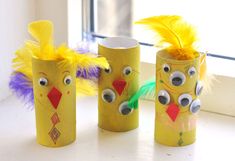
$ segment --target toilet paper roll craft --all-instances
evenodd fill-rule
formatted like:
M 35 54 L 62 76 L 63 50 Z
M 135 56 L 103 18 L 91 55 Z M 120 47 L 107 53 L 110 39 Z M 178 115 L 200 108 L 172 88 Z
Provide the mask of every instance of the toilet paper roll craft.
M 78 77 L 76 79 L 76 72 L 78 68 L 87 69 L 90 67 L 97 66 L 101 68 L 110 68 L 105 58 L 101 57 L 96 58 L 83 54 L 78 53 L 64 45 L 57 47 L 53 46 L 53 24 L 49 21 L 44 20 L 40 21 L 36 21 L 29 24 L 28 31 L 35 40 L 28 40 L 23 47 L 16 51 L 13 61 L 13 67 L 14 71 L 12 74 L 9 84 L 10 88 L 21 98 L 26 98 L 24 100 L 34 104 L 36 116 L 36 137 L 39 144 L 50 147 L 60 147 L 69 144 L 75 140 L 76 136 L 76 91 L 81 90 L 79 91 L 88 94 L 93 93 L 93 86 L 88 81 Z
M 202 80 L 205 78 L 206 70 L 206 54 L 201 53 L 196 50 L 195 43 L 197 39 L 195 29 L 194 27 L 186 22 L 179 16 L 155 16 L 138 21 L 137 24 L 141 24 L 145 25 L 156 33 L 158 40 L 156 44 L 158 46 L 163 46 L 163 49 L 157 52 L 156 67 L 156 91 L 155 96 L 156 100 L 155 102 L 156 106 L 155 119 L 155 140 L 159 143 L 170 146 L 182 146 L 191 144 L 195 141 L 196 135 L 196 126 L 197 114 L 201 107 L 201 103 L 198 97 L 201 93 L 203 88 Z M 154 86 L 154 81 L 150 86 L 144 85 L 130 100 L 128 105 L 134 108 L 133 102 L 135 102 L 138 97 L 145 94 L 147 89 L 144 90 L 145 92 L 140 92 L 143 87 L 149 88 L 150 94 Z
M 138 108 L 132 109 L 128 107 L 128 101 L 133 94 L 138 90 L 139 78 L 139 67 L 140 63 L 139 46 L 138 42 L 134 39 L 122 37 L 110 37 L 102 40 L 99 44 L 98 51 L 99 55 L 103 56 L 108 60 L 110 67 L 109 69 L 105 69 L 101 71 L 98 83 L 98 126 L 103 129 L 111 131 L 120 132 L 128 131 L 134 129 L 138 127 Z

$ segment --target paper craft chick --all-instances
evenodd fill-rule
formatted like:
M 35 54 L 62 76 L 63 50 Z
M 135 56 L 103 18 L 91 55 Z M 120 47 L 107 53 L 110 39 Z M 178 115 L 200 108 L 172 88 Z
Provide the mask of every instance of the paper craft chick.
M 99 46 L 99 54 L 107 59 L 110 65 L 110 68 L 101 71 L 99 81 L 98 103 L 99 119 L 99 127 L 106 130 L 119 132 L 126 131 L 134 129 L 138 127 L 138 109 L 132 109 L 128 107 L 128 101 L 133 94 L 138 90 L 139 74 L 139 47 L 138 42 L 132 39 L 123 38 L 119 37 L 113 38 L 106 38 Z M 123 43 L 127 46 L 129 41 L 133 45 L 130 47 L 121 47 Z
M 74 141 L 76 137 L 76 92 L 81 92 L 87 94 L 91 93 L 95 90 L 88 81 L 76 77 L 77 69 L 87 70 L 91 67 L 110 68 L 105 58 L 100 57 L 100 58 L 91 57 L 85 54 L 79 54 L 64 45 L 59 46 L 58 48 L 53 45 L 53 24 L 49 21 L 44 20 L 42 21 L 36 21 L 29 24 L 28 28 L 29 32 L 36 41 L 26 41 L 25 45 L 16 52 L 16 56 L 13 60 L 13 64 L 14 72 L 11 77 L 11 80 L 9 84 L 11 89 L 19 96 L 25 98 L 27 102 L 33 103 L 35 107 L 36 119 L 36 126 L 37 142 L 40 144 L 51 147 L 57 147 L 66 145 Z
M 202 105 L 198 97 L 201 93 L 203 86 L 201 80 L 203 80 L 205 76 L 206 65 L 205 64 L 205 54 L 200 53 L 195 50 L 194 44 L 196 40 L 195 31 L 193 27 L 187 23 L 179 16 L 155 16 L 138 21 L 137 23 L 145 25 L 157 33 L 159 40 L 158 46 L 162 44 L 165 48 L 157 53 L 156 72 L 156 82 L 149 82 L 140 88 L 139 92 L 130 100 L 129 105 L 133 107 L 132 102 L 142 95 L 146 95 L 154 93 L 153 90 L 156 90 L 156 97 L 155 137 L 156 141 L 162 144 L 173 146 L 182 146 L 190 144 L 195 141 L 196 129 L 196 115 Z

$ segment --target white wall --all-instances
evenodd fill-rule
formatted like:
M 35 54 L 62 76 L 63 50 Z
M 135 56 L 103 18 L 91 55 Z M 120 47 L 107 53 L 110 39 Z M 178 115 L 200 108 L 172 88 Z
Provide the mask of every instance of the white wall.
M 68 43 L 70 47 L 77 47 L 78 43 L 81 41 L 82 37 L 82 12 L 81 8 L 82 4 L 82 0 L 68 0 Z
M 56 45 L 60 45 L 62 43 L 67 43 L 68 39 L 68 14 L 67 12 L 68 4 L 67 0 L 36 0 L 36 18 L 39 19 L 46 19 L 51 20 L 54 24 L 54 41 Z
M 0 71 L 1 75 L 0 80 L 0 100 L 4 99 L 5 98 L 10 95 L 10 92 L 8 88 L 9 77 L 11 72 L 11 61 L 13 57 L 13 55 L 17 48 L 18 48 L 23 44 L 24 40 L 28 37 L 27 30 L 27 24 L 31 21 L 35 19 L 35 4 L 34 0 L 0 0 L 0 57 Z

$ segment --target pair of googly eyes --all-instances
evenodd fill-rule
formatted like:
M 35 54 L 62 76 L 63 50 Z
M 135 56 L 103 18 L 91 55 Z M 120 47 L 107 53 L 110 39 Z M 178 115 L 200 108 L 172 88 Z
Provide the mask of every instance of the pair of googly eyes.
M 189 105 L 190 105 L 189 110 L 190 108 L 190 112 L 195 113 L 200 109 L 201 104 L 199 99 L 197 99 L 193 101 L 192 100 L 192 96 L 188 94 L 184 94 L 180 95 L 178 99 L 178 103 L 183 107 L 185 107 Z M 170 103 L 170 97 L 169 93 L 165 90 L 160 90 L 158 94 L 158 100 L 161 104 L 166 105 Z
M 48 81 L 47 78 L 43 77 L 42 77 L 40 78 L 39 78 L 38 82 L 40 86 L 47 86 L 48 85 Z M 69 76 L 66 76 L 63 81 L 65 85 L 67 85 L 71 84 L 72 80 L 72 78 L 69 74 Z
M 170 103 L 170 96 L 166 90 L 160 90 L 158 94 L 158 99 L 161 104 L 166 105 Z M 192 96 L 188 94 L 183 94 L 179 96 L 178 101 L 179 104 L 184 107 L 188 105 L 192 102 Z
M 115 101 L 116 97 L 115 93 L 110 89 L 105 89 L 104 91 L 103 89 L 102 96 L 102 100 L 107 103 L 111 103 Z M 120 104 L 119 108 L 119 112 L 123 115 L 128 115 L 132 113 L 133 109 L 129 108 L 128 103 L 129 102 L 125 101 L 124 102 Z
M 196 71 L 195 67 L 190 67 L 188 71 L 188 75 L 191 76 L 195 75 Z M 164 64 L 163 67 L 163 71 L 166 72 L 170 72 L 170 70 L 171 70 L 169 65 L 168 64 Z
M 131 74 L 132 72 L 132 68 L 129 66 L 125 67 L 124 66 L 123 73 L 126 77 L 127 76 Z M 104 70 L 106 74 L 107 73 L 109 73 L 107 74 L 112 73 L 112 68 L 111 67 L 109 68 Z

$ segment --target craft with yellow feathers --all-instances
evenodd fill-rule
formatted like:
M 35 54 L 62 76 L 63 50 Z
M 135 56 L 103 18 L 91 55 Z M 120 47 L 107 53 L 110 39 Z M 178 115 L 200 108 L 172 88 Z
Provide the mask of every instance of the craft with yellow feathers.
M 16 56 L 13 60 L 13 66 L 14 70 L 9 85 L 12 90 L 19 96 L 25 98 L 25 100 L 34 103 L 36 115 L 36 126 L 37 142 L 40 144 L 51 147 L 58 147 L 66 145 L 74 141 L 76 137 L 76 92 L 80 92 L 86 94 L 92 94 L 95 90 L 94 84 L 90 81 L 81 76 L 81 72 L 82 71 L 88 74 L 90 68 L 108 68 L 109 66 L 105 58 L 101 57 L 94 57 L 84 54 L 80 54 L 64 45 L 59 46 L 58 48 L 53 45 L 53 24 L 49 21 L 43 20 L 30 23 L 28 27 L 29 32 L 36 41 L 28 40 L 23 47 L 16 51 Z M 79 70 L 80 74 L 78 75 Z
M 139 90 L 131 99 L 128 103 L 130 107 L 135 108 L 135 103 L 140 96 L 145 96 L 150 95 L 156 98 L 155 129 L 155 140 L 159 143 L 170 146 L 182 146 L 190 144 L 195 141 L 196 129 L 196 115 L 202 105 L 198 97 L 201 93 L 203 87 L 202 82 L 205 77 L 206 71 L 206 54 L 199 53 L 194 46 L 197 39 L 194 27 L 187 23 L 179 16 L 155 16 L 138 21 L 137 24 L 141 24 L 146 26 L 155 32 L 158 40 L 156 44 L 158 46 L 163 46 L 162 50 L 158 51 L 156 62 L 156 81 L 151 81 L 142 86 Z

